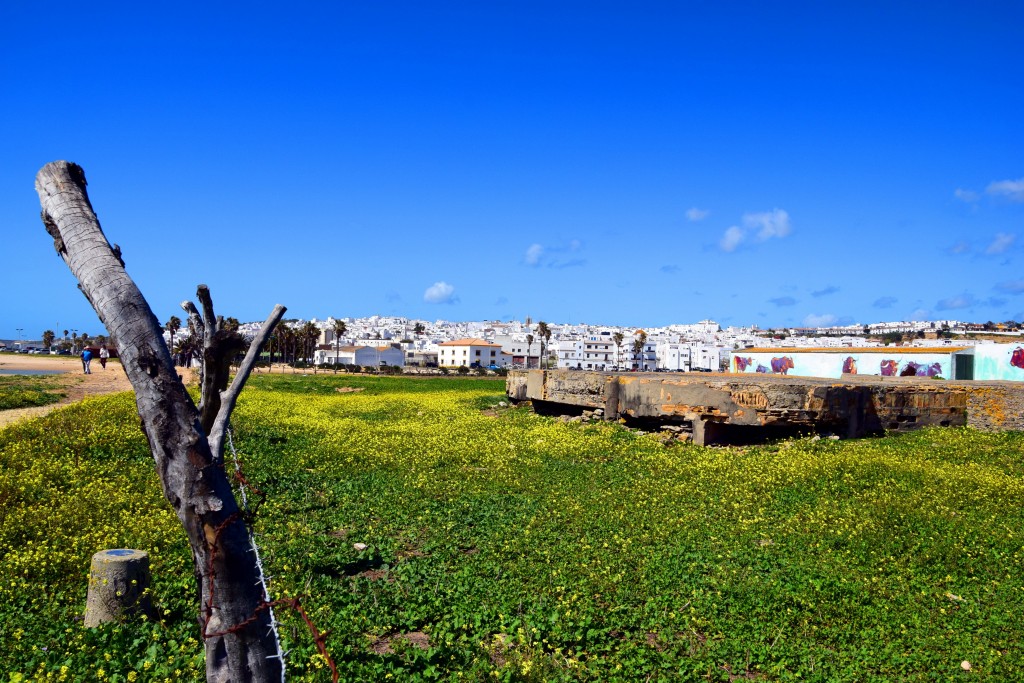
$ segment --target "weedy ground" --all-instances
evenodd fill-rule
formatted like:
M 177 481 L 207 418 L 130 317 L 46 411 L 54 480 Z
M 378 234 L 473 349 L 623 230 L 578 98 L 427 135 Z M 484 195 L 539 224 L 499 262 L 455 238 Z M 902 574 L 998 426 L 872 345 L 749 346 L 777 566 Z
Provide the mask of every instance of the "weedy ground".
M 61 390 L 61 383 L 59 379 L 51 376 L 0 375 L 0 410 L 7 410 L 48 405 L 60 401 L 65 395 Z
M 743 449 L 669 445 L 611 424 L 566 424 L 500 405 L 504 386 L 500 380 L 261 375 L 252 378 L 234 416 L 235 442 L 247 476 L 267 494 L 253 522 L 277 596 L 300 595 L 318 628 L 331 631 L 327 647 L 346 681 L 731 681 L 943 681 L 972 678 L 999 681 L 1024 680 L 1024 462 L 1022 433 L 986 434 L 967 429 L 935 429 L 884 438 L 836 442 L 802 439 Z M 191 562 L 183 533 L 161 494 L 130 393 L 86 401 L 0 431 L 0 643 L 0 668 L 14 680 L 183 680 L 203 677 Z M 137 547 L 151 553 L 156 618 L 87 630 L 81 622 L 90 556 L 99 549 Z M 282 612 L 289 680 L 328 680 L 327 668 L 300 619 Z

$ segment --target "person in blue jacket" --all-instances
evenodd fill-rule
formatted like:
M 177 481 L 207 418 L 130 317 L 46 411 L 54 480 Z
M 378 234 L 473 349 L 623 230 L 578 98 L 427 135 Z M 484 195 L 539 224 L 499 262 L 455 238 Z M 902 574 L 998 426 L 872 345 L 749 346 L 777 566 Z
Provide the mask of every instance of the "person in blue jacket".
M 81 357 L 83 365 L 83 369 L 85 374 L 91 374 L 90 364 L 92 357 L 92 352 L 88 348 L 84 348 L 81 354 Z

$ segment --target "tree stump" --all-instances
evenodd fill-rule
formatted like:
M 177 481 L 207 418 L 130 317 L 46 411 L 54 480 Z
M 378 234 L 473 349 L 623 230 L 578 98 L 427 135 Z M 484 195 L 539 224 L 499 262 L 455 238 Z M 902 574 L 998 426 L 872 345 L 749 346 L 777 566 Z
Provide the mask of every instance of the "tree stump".
M 95 627 L 110 621 L 118 621 L 129 616 L 152 611 L 148 589 L 150 582 L 149 557 L 145 551 L 129 549 L 111 549 L 100 551 L 92 556 L 85 619 L 86 627 Z

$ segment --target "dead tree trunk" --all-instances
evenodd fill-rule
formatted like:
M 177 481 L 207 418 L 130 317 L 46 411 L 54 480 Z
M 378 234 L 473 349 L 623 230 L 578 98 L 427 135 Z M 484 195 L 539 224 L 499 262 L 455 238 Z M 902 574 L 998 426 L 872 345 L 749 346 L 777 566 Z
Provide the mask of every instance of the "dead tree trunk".
M 139 289 L 125 271 L 120 249 L 107 241 L 88 198 L 84 173 L 78 165 L 59 160 L 44 166 L 35 177 L 42 208 L 42 219 L 59 255 L 64 259 L 110 335 L 117 340 L 122 364 L 135 391 L 137 406 L 165 495 L 180 520 L 191 545 L 200 597 L 199 625 L 205 640 L 207 681 L 226 682 L 283 680 L 283 666 L 251 546 L 249 531 L 236 502 L 221 461 L 224 431 L 229 415 L 253 364 L 243 365 L 230 389 L 217 397 L 219 408 L 201 425 L 200 414 L 178 376 L 162 336 L 162 328 Z M 277 306 L 248 354 L 254 359 L 260 346 L 285 310 Z M 214 374 L 208 365 L 204 375 Z

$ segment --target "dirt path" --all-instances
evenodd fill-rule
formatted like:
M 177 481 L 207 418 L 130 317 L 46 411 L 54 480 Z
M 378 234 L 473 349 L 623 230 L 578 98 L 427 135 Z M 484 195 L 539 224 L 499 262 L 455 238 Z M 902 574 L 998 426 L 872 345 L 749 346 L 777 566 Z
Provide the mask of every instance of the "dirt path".
M 93 360 L 91 366 L 92 373 L 86 376 L 82 370 L 81 361 L 74 357 L 0 354 L 0 370 L 10 371 L 31 370 L 42 370 L 59 371 L 63 374 L 55 375 L 66 397 L 58 403 L 43 406 L 0 411 L 0 428 L 21 419 L 45 415 L 57 407 L 80 401 L 87 397 L 132 390 L 131 386 L 123 369 L 118 361 L 108 361 L 106 369 L 101 368 L 98 358 Z

